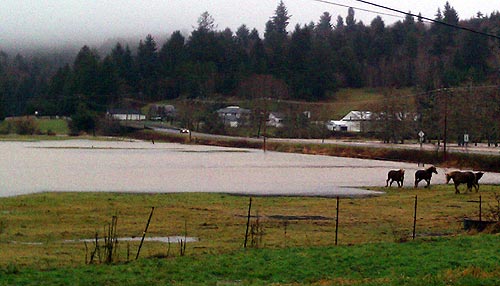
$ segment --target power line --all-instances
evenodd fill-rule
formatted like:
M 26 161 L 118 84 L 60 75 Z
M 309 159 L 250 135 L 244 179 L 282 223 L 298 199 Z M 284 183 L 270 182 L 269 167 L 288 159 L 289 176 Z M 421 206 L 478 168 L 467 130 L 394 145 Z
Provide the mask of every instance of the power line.
M 355 1 L 380 8 L 395 12 L 409 16 L 411 16 L 419 19 L 438 24 L 447 26 L 453 28 L 463 30 L 496 39 L 500 41 L 500 36 L 495 35 L 475 30 L 465 27 L 457 25 L 444 22 L 408 12 L 406 12 L 396 9 L 370 2 L 362 0 L 353 0 Z M 350 6 L 324 0 L 313 0 L 311 1 L 323 3 L 331 5 L 351 8 L 362 11 L 383 15 L 394 17 L 403 18 L 405 17 L 393 14 L 385 13 L 377 11 L 355 7 Z
M 457 29 L 459 29 L 467 31 L 500 40 L 500 37 L 495 35 L 478 31 L 465 27 L 453 24 L 448 23 L 441 21 L 425 17 L 396 9 L 381 5 L 367 1 L 363 0 L 353 0 L 359 2 L 380 8 L 407 15 L 421 19 L 423 19 L 434 23 L 443 25 Z M 320 1 L 318 0 L 312 0 L 315 1 Z M 322 2 L 326 2 L 328 1 L 324 1 Z
M 378 11 L 371 10 L 362 8 L 356 7 L 351 6 L 337 3 L 329 1 L 321 0 L 311 0 L 313 1 L 328 4 L 341 7 L 348 8 L 352 8 L 356 10 L 372 13 L 388 16 L 400 18 L 405 18 L 399 15 L 386 13 Z

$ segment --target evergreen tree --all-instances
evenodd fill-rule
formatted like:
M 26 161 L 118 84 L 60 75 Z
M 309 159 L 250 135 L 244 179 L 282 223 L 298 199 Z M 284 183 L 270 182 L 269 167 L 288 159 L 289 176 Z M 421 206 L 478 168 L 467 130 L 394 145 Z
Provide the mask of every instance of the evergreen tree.
M 321 37 L 325 39 L 328 39 L 331 35 L 333 31 L 333 28 L 331 22 L 331 16 L 328 12 L 324 12 L 320 18 L 319 22 L 318 23 L 315 27 L 315 33 L 317 37 Z
M 198 19 L 198 32 L 205 33 L 213 32 L 215 30 L 216 26 L 214 18 L 206 11 L 201 14 L 201 15 Z
M 459 21 L 459 19 L 458 15 L 456 11 L 453 7 L 450 6 L 449 2 L 446 2 L 443 13 L 443 22 L 453 25 L 458 25 Z M 451 46 L 455 44 L 455 40 L 454 38 L 456 35 L 458 30 L 450 27 L 444 27 L 447 29 L 443 29 L 443 33 L 442 37 L 444 37 L 445 43 L 447 46 Z
M 277 33 L 281 38 L 283 40 L 286 38 L 288 33 L 286 29 L 289 23 L 289 20 L 291 16 L 288 15 L 288 13 L 287 9 L 284 4 L 281 0 L 275 11 L 275 15 L 272 18 L 273 28 L 273 32 Z
M 98 95 L 96 100 L 98 104 L 98 111 L 105 111 L 112 102 L 116 106 L 119 100 L 118 96 L 120 81 L 118 69 L 115 65 L 111 57 L 112 56 L 106 56 L 100 66 L 99 75 L 100 79 L 99 86 Z
M 0 120 L 2 120 L 6 117 L 5 111 L 5 107 L 6 103 L 5 99 L 6 89 L 6 71 L 5 73 L 6 68 L 4 66 L 4 62 L 3 58 L 6 58 L 6 54 L 4 52 L 0 51 Z
M 241 25 L 237 30 L 235 34 L 235 45 L 238 52 L 238 58 L 234 60 L 238 63 L 236 63 L 239 67 L 239 71 L 242 77 L 247 76 L 253 72 L 251 66 L 250 55 L 252 48 L 252 41 L 250 37 L 250 31 L 246 25 Z
M 460 81 L 468 80 L 472 80 L 480 82 L 484 80 L 489 70 L 488 61 L 491 55 L 488 39 L 484 36 L 475 33 L 463 32 L 459 40 L 459 47 L 456 58 L 456 69 L 461 70 L 464 76 Z M 472 28 L 477 30 L 481 30 L 480 19 L 476 18 L 471 20 Z
M 224 49 L 221 45 L 220 38 L 214 30 L 215 26 L 213 18 L 206 12 L 199 17 L 197 29 L 192 32 L 187 43 L 187 48 L 190 61 L 183 66 L 183 75 L 186 80 L 185 86 L 190 98 L 211 96 L 215 92 L 218 69 L 218 65 L 222 64 L 224 56 Z
M 176 67 L 182 65 L 188 58 L 186 53 L 185 40 L 184 36 L 182 35 L 180 31 L 174 31 L 171 36 L 165 43 L 160 50 L 159 55 L 160 62 L 162 70 L 162 74 L 167 77 L 175 74 Z
M 157 45 L 153 37 L 149 33 L 144 41 L 141 40 L 139 44 L 138 49 L 136 60 L 136 64 L 138 73 L 138 78 L 139 92 L 143 93 L 148 99 L 156 99 L 158 91 L 159 65 L 157 49 Z
M 134 61 L 130 49 L 128 45 L 124 48 L 120 43 L 117 43 L 111 52 L 110 59 L 116 69 L 118 77 L 118 94 L 128 94 L 133 91 L 137 91 L 133 89 L 137 84 L 137 79 L 135 75 Z
M 267 48 L 268 61 L 270 72 L 279 78 L 286 78 L 287 68 L 287 49 L 288 39 L 287 37 L 288 33 L 286 29 L 289 22 L 290 17 L 283 1 L 281 1 L 275 11 L 275 15 L 267 22 L 264 37 L 266 50 Z
M 236 32 L 236 41 L 240 48 L 241 48 L 247 53 L 249 53 L 250 49 L 250 31 L 247 27 L 246 25 L 243 25 L 239 27 Z
M 237 39 L 229 28 L 227 28 L 222 32 L 217 34 L 218 43 L 222 52 L 221 56 L 221 60 L 217 63 L 219 76 L 216 85 L 216 92 L 222 94 L 229 94 L 234 91 L 242 77 L 248 74 L 244 65 L 244 61 L 246 53 L 243 47 L 239 46 Z
M 162 90 L 163 94 L 163 98 L 178 98 L 181 94 L 182 78 L 180 68 L 182 66 L 187 62 L 188 58 L 185 43 L 185 39 L 179 31 L 175 31 L 162 47 L 159 53 L 160 62 L 163 78 Z
M 50 78 L 45 103 L 46 112 L 49 114 L 62 115 L 69 115 L 73 113 L 75 109 L 76 105 L 76 99 L 73 95 L 72 88 L 71 90 L 73 74 L 68 63 L 63 67 L 59 68 L 55 74 Z
M 339 15 L 337 18 L 336 25 L 335 24 L 335 29 L 340 30 L 344 28 L 344 21 L 342 17 L 342 16 Z
M 196 61 L 211 62 L 215 63 L 220 61 L 221 57 L 221 50 L 218 44 L 216 37 L 215 27 L 214 20 L 208 12 L 204 12 L 198 20 L 198 25 L 197 29 L 193 30 L 187 44 L 190 59 Z
M 264 74 L 268 72 L 267 63 L 267 56 L 264 45 L 263 40 L 260 38 L 257 30 L 253 29 L 249 35 L 250 43 L 249 59 L 250 63 L 250 72 L 257 74 Z
M 352 28 L 356 25 L 355 14 L 355 10 L 351 7 L 349 7 L 348 10 L 348 14 L 346 18 L 346 24 L 347 28 Z
M 310 99 L 312 96 L 312 91 L 309 83 L 311 82 L 309 78 L 311 75 L 309 72 L 309 68 L 311 64 L 312 44 L 312 29 L 309 25 L 302 28 L 297 24 L 291 38 L 289 52 L 289 67 L 290 73 L 288 77 L 295 98 L 306 98 Z

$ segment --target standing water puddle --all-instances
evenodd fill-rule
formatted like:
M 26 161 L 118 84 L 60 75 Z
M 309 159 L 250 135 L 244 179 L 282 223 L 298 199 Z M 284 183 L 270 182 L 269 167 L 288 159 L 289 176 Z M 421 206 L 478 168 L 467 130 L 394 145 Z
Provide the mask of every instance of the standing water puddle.
M 169 236 L 167 237 L 146 237 L 145 236 L 144 241 L 153 242 L 172 243 L 189 242 L 197 242 L 200 240 L 199 239 L 195 237 L 173 236 Z M 120 242 L 127 241 L 141 241 L 142 237 L 122 237 L 116 239 Z M 90 243 L 95 242 L 95 239 L 79 239 L 75 240 L 66 240 L 63 242 L 68 243 L 88 242 Z M 103 242 L 105 240 L 103 239 L 99 239 L 99 242 Z
M 193 242 L 197 242 L 200 240 L 195 237 L 173 236 L 166 237 L 145 237 L 143 241 L 150 242 L 173 243 L 188 242 L 192 243 Z M 67 243 L 79 243 L 84 242 L 93 243 L 95 242 L 95 238 L 93 239 L 85 239 L 65 240 L 62 242 Z M 122 237 L 116 239 L 120 242 L 129 241 L 141 241 L 142 237 Z M 11 241 L 12 244 L 33 245 L 43 245 L 43 242 L 25 242 Z M 98 239 L 99 242 L 104 242 L 104 239 L 100 238 L 102 239 Z

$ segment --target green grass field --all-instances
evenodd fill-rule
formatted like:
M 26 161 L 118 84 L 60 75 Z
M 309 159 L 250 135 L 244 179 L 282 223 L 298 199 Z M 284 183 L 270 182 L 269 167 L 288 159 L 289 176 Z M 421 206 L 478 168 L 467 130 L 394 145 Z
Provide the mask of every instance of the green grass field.
M 49 132 L 51 132 L 58 135 L 67 135 L 69 131 L 68 124 L 66 120 L 62 119 L 37 119 L 36 121 L 39 127 L 39 129 L 42 134 L 46 134 Z
M 63 268 L 40 271 L 25 269 L 17 269 L 13 266 L 7 267 L 0 276 L 0 284 L 5 285 L 499 285 L 500 281 L 499 243 L 500 237 L 492 235 L 479 235 L 423 240 L 405 243 L 376 243 L 352 246 L 269 249 L 260 249 L 240 250 L 220 255 L 208 255 L 180 257 L 173 259 L 150 258 L 123 264 L 107 265 L 89 265 L 73 268 Z
M 38 133 L 42 135 L 67 135 L 69 131 L 68 122 L 64 119 L 47 119 L 37 118 L 31 117 L 34 123 L 35 129 L 36 129 L 35 133 Z M 3 136 L 10 134 L 15 134 L 16 130 L 14 121 L 0 121 L 0 134 L 3 134 Z M 26 118 L 20 117 L 18 119 L 22 120 Z
M 122 285 L 227 285 L 499 285 L 500 263 L 500 236 L 493 234 L 474 235 L 464 232 L 462 219 L 466 216 L 476 218 L 478 214 L 478 205 L 469 201 L 479 199 L 476 193 L 455 195 L 453 187 L 449 185 L 416 190 L 412 188 L 379 188 L 388 192 L 384 196 L 359 199 L 340 199 L 338 247 L 334 245 L 336 200 L 331 198 L 269 197 L 253 197 L 251 223 L 256 231 L 249 237 L 248 244 L 251 248 L 243 249 L 249 198 L 222 194 L 131 194 L 109 193 L 45 193 L 0 199 L 0 285 Z M 134 260 L 139 242 L 122 242 L 118 244 L 112 265 L 85 265 L 94 244 L 70 243 L 64 241 L 95 237 L 96 232 L 103 238 L 112 216 L 118 216 L 117 233 L 119 237 L 141 236 L 146 224 L 152 206 L 156 207 L 146 236 L 194 236 L 200 241 L 187 244 L 185 256 L 181 256 L 180 245 L 176 243 L 144 242 L 138 262 Z M 500 192 L 500 186 L 481 186 L 484 220 L 496 204 L 495 194 Z M 411 240 L 415 194 L 418 195 L 416 241 Z

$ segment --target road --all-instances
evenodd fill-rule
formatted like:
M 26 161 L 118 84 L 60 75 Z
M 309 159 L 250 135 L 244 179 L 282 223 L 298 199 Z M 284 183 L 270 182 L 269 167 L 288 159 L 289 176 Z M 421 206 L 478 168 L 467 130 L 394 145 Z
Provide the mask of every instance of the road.
M 362 141 L 349 139 L 302 139 L 280 138 L 267 138 L 266 142 L 304 143 L 302 144 L 327 144 L 351 146 L 356 146 L 378 148 L 390 148 L 418 150 L 442 152 L 444 148 L 443 144 L 429 143 L 422 144 L 414 143 L 397 144 L 383 143 L 379 141 L 367 140 Z M 467 153 L 494 155 L 500 156 L 500 147 L 496 147 L 493 145 L 489 146 L 485 143 L 479 143 L 476 145 L 470 143 L 467 147 L 459 146 L 456 144 L 448 144 L 446 147 L 448 152 Z M 221 135 L 217 135 L 195 132 L 191 132 L 191 138 L 214 139 L 226 139 L 234 140 L 243 139 L 252 142 L 263 142 L 263 138 L 244 137 L 240 137 Z M 180 133 L 179 129 L 169 128 L 158 128 L 156 127 L 152 129 L 158 132 L 173 133 L 179 134 Z M 188 132 L 185 136 L 189 136 Z

